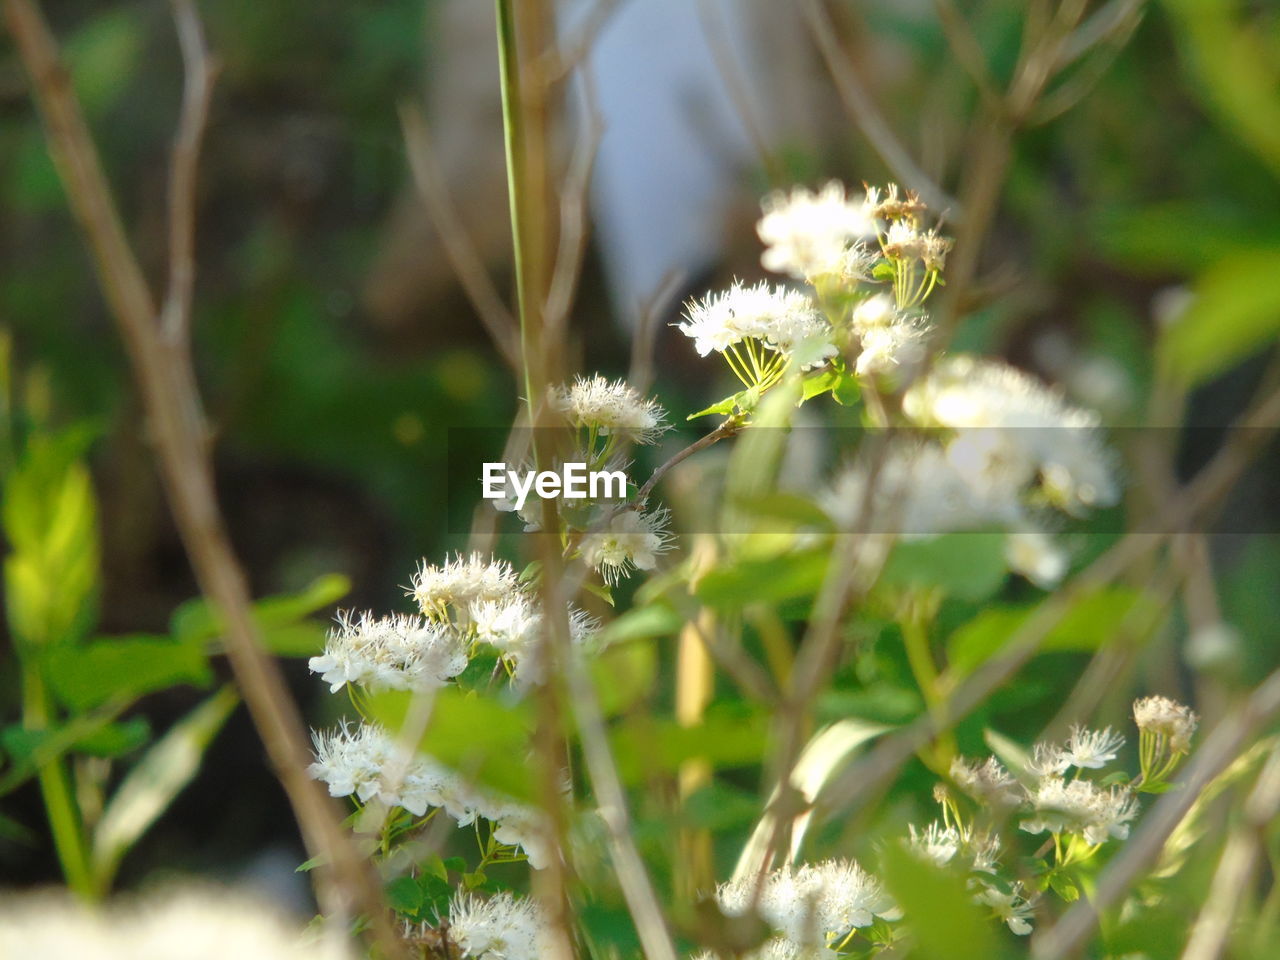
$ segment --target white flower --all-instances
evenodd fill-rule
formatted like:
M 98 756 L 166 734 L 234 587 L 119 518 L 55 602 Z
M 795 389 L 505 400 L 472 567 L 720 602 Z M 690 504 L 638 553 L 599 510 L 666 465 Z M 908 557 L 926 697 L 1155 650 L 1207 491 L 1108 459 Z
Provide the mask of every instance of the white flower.
M 1068 564 L 1067 556 L 1054 542 L 1052 538 L 1043 532 L 1031 530 L 1013 532 L 1008 535 L 1005 545 L 1006 562 L 1011 570 L 1022 575 L 1036 585 L 1050 590 L 1059 583 L 1066 572 Z
M 962 791 L 982 803 L 997 807 L 1014 807 L 1020 805 L 1023 798 L 1020 786 L 996 758 L 990 756 L 981 764 L 958 757 L 951 762 L 950 777 Z
M 961 355 L 942 360 L 904 395 L 903 411 L 919 425 L 952 429 L 968 447 L 962 461 L 975 476 L 996 474 L 1023 484 L 1035 481 L 1048 501 L 1075 514 L 1086 508 L 1114 503 L 1118 495 L 1109 454 L 1099 438 L 1097 415 L 1068 405 L 1061 396 L 1027 375 L 1001 363 Z
M 985 531 L 991 528 L 1022 527 L 1029 523 L 1018 501 L 1016 488 L 974 482 L 950 460 L 943 448 L 933 444 L 901 443 L 890 448 L 878 464 L 858 461 L 837 477 L 831 489 L 821 499 L 822 505 L 835 522 L 847 530 L 872 528 L 897 532 L 909 537 L 924 537 L 959 531 Z M 875 487 L 870 507 L 866 510 L 866 495 L 873 476 Z
M 1190 740 L 1198 724 L 1198 717 L 1190 708 L 1163 696 L 1152 696 L 1136 700 L 1133 706 L 1134 719 L 1141 732 L 1165 738 L 1175 753 L 1187 753 L 1190 748 Z
M 1116 786 L 1106 791 L 1084 779 L 1066 780 L 1058 776 L 1046 776 L 1040 780 L 1031 799 L 1036 813 L 1019 824 L 1022 830 L 1034 834 L 1043 832 L 1080 834 L 1091 844 L 1100 844 L 1110 838 L 1125 839 L 1129 832 L 1128 824 L 1138 813 L 1137 801 L 1128 790 Z
M 539 811 L 494 790 L 472 783 L 426 754 L 404 748 L 383 728 L 374 724 L 343 725 L 329 732 L 313 732 L 317 760 L 308 767 L 308 775 L 327 784 L 332 797 L 355 795 L 362 803 L 376 799 L 389 807 L 399 806 L 417 817 L 434 807 L 442 808 L 462 827 L 481 817 L 494 823 L 494 837 L 501 843 L 521 846 L 532 868 L 544 868 L 552 855 L 551 836 Z
M 685 319 L 678 327 L 687 336 L 691 337 L 700 356 L 727 350 L 748 338 L 758 340 L 772 350 L 795 360 L 802 365 L 811 365 L 836 353 L 829 324 L 818 311 L 808 296 L 801 292 L 764 283 L 748 286 L 736 282 L 727 290 L 687 304 Z
M 471 607 L 471 619 L 477 639 L 493 646 L 513 665 L 515 686 L 522 688 L 545 680 L 544 643 L 545 618 L 537 600 L 518 592 L 505 600 L 473 603 Z M 600 622 L 575 606 L 568 609 L 568 624 L 571 650 L 580 653 L 585 651 L 598 634 Z
M 847 199 L 843 185 L 831 180 L 818 194 L 803 188 L 795 188 L 789 193 L 778 192 L 766 197 L 762 205 L 764 215 L 757 225 L 759 237 L 766 247 L 761 259 L 762 266 L 773 272 L 788 274 L 798 279 L 815 280 L 826 276 L 843 274 L 848 250 L 859 239 L 874 235 L 875 225 L 864 205 Z
M 0 957 L 28 960 L 227 960 L 351 960 L 355 955 L 345 940 L 328 935 L 307 941 L 300 927 L 270 905 L 259 891 L 237 891 L 199 884 L 165 885 L 162 891 L 135 898 L 118 898 L 108 903 L 89 905 L 59 894 L 8 894 L 0 900 Z
M 449 921 L 449 935 L 465 957 L 481 960 L 536 960 L 553 952 L 548 922 L 537 903 L 529 897 L 519 898 L 505 891 L 483 900 L 472 894 L 464 894 L 454 899 L 450 906 Z
M 428 565 L 424 560 L 414 576 L 408 595 L 414 598 L 423 614 L 434 619 L 447 619 L 447 609 L 451 604 L 464 620 L 469 604 L 478 600 L 498 600 L 507 596 L 518 588 L 517 576 L 508 563 L 473 553 L 465 558 L 461 555 L 440 565 Z
M 365 613 L 356 618 L 344 612 L 339 616 L 337 629 L 330 631 L 323 655 L 309 659 L 309 670 L 321 674 L 334 693 L 347 683 L 359 683 L 373 690 L 385 689 L 432 690 L 442 686 L 465 670 L 468 659 L 459 639 L 449 627 L 413 616 L 397 615 L 381 618 Z
M 336 797 L 355 795 L 363 802 L 379 794 L 381 772 L 388 759 L 389 745 L 385 731 L 373 725 L 358 724 L 352 727 L 345 723 L 331 732 L 313 731 L 316 759 L 307 770 L 311 777 L 328 784 L 330 795 Z
M 656 567 L 657 556 L 668 549 L 670 537 L 664 528 L 669 518 L 669 510 L 659 509 L 645 513 L 635 510 L 627 509 L 611 518 L 605 530 L 584 534 L 581 545 L 581 551 L 584 562 L 601 574 L 606 583 L 615 584 L 634 569 L 651 570 Z
M 1073 726 L 1063 752 L 1064 757 L 1068 765 L 1083 769 L 1100 769 L 1115 758 L 1119 750 L 1125 742 L 1125 738 L 1108 727 L 1096 732 L 1077 725 Z
M 922 255 L 924 247 L 923 238 L 913 223 L 904 219 L 891 223 L 886 233 L 884 241 L 884 249 L 886 256 L 898 259 L 915 259 Z
M 901 366 L 909 366 L 919 362 L 924 355 L 923 342 L 928 330 L 920 320 L 906 319 L 900 322 L 884 326 L 869 327 L 859 332 L 860 352 L 856 360 L 855 371 L 858 376 L 866 376 L 888 373 Z
M 1033 931 L 1030 921 L 1034 915 L 1033 905 L 1021 896 L 1020 887 L 1016 886 L 1012 892 L 1005 893 L 993 886 L 985 885 L 974 898 L 980 903 L 990 906 L 998 919 L 1005 922 L 1013 933 L 1020 936 L 1028 935 Z
M 550 401 L 553 409 L 565 417 L 576 428 L 597 429 L 603 436 L 616 436 L 640 444 L 653 443 L 669 427 L 665 422 L 665 410 L 654 400 L 645 398 L 623 380 L 611 381 L 599 375 L 588 378 L 579 375 L 569 387 L 561 386 L 551 390 Z
M 876 916 L 889 920 L 897 919 L 901 913 L 877 880 L 852 861 L 833 859 L 795 868 L 785 866 L 768 874 L 763 880 L 758 906 L 760 915 L 789 942 L 801 945 L 824 945 L 831 940 L 841 938 L 853 929 L 871 926 Z M 750 908 L 757 878 L 753 876 L 729 882 L 718 889 L 717 900 L 728 915 L 741 915 Z
M 1057 745 L 1045 743 L 1038 743 L 1034 745 L 1033 756 L 1027 766 L 1029 772 L 1037 776 L 1059 775 L 1065 772 L 1071 765 L 1064 751 Z
M 909 825 L 909 847 L 916 855 L 940 867 L 952 861 L 960 850 L 963 840 L 959 832 L 953 827 L 945 827 L 935 820 L 924 831 L 918 831 L 914 824 Z

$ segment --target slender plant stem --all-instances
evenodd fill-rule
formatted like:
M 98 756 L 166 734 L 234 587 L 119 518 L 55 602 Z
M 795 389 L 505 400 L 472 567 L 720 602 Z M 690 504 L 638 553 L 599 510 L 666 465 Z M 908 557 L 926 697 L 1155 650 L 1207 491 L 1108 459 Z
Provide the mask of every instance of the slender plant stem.
M 102 893 L 94 877 L 89 851 L 77 806 L 73 797 L 67 772 L 62 756 L 58 755 L 38 763 L 38 779 L 56 850 L 68 885 L 77 895 L 90 900 L 99 898 Z M 51 720 L 49 698 L 40 663 L 32 661 L 23 664 L 23 727 L 29 730 L 47 730 Z

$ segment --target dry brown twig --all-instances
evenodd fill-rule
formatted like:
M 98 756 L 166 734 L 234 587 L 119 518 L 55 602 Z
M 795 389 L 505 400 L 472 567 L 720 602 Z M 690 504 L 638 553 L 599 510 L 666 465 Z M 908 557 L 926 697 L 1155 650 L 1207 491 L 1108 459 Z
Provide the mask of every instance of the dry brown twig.
M 451 199 L 438 163 L 426 121 L 418 107 L 405 104 L 400 106 L 400 117 L 411 173 L 418 192 L 439 233 L 447 256 L 469 300 L 499 353 L 511 368 L 518 372 L 521 368 L 517 322 L 499 294 L 464 226 Z
M 200 587 L 223 622 L 228 659 L 274 770 L 291 803 L 309 853 L 322 861 L 317 873 L 321 904 L 330 917 L 341 918 L 358 909 L 367 913 L 375 939 L 387 958 L 400 955 L 399 941 L 391 927 L 374 874 L 343 827 L 335 806 L 305 771 L 311 759 L 302 718 L 274 661 L 264 652 L 253 617 L 251 599 L 217 505 L 208 440 L 187 343 L 194 272 L 195 177 L 213 70 L 191 0 L 172 0 L 183 53 L 186 83 L 170 182 L 170 283 L 162 319 L 120 222 L 100 160 L 52 34 L 39 9 L 31 0 L 5 0 L 5 15 L 45 125 L 48 142 L 76 218 L 90 248 L 101 287 L 121 331 L 149 421 L 150 432 L 169 503 Z

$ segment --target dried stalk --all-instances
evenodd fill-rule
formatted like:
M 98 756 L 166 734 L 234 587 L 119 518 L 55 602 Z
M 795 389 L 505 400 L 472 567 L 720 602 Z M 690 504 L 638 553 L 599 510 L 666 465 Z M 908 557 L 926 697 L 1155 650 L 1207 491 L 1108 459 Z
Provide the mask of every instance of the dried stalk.
M 400 950 L 372 871 L 343 828 L 336 807 L 305 771 L 311 759 L 302 719 L 276 664 L 263 650 L 253 618 L 250 593 L 231 546 L 216 500 L 208 439 L 187 344 L 194 273 L 194 192 L 198 150 L 207 110 L 212 70 L 192 4 L 173 0 L 184 59 L 186 85 L 170 183 L 170 281 L 163 323 L 121 224 L 93 141 L 48 25 L 32 0 L 5 0 L 6 20 L 30 79 L 49 144 L 75 216 L 91 250 L 101 287 L 119 326 L 150 423 L 150 430 L 168 500 L 201 590 L 222 619 L 231 667 L 274 769 L 289 798 L 310 855 L 322 861 L 317 877 L 323 910 L 340 918 L 356 908 L 367 913 L 375 939 L 386 957 L 399 956 Z

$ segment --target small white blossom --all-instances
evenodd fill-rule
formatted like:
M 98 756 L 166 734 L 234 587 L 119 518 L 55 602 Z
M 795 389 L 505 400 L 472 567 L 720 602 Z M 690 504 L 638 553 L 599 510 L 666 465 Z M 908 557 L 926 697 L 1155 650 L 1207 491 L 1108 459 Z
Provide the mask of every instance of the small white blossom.
M 997 918 L 1005 922 L 1013 933 L 1020 936 L 1029 935 L 1032 931 L 1031 919 L 1034 915 L 1033 905 L 1022 897 L 1018 886 L 1008 894 L 993 886 L 984 885 L 975 898 L 978 902 L 991 907 Z
M 44 893 L 27 894 L 7 893 L 0 901 L 0 957 L 16 960 L 224 960 L 350 960 L 355 957 L 345 939 L 328 936 L 308 938 L 296 923 L 269 905 L 259 891 L 238 891 L 200 884 L 178 885 L 166 883 L 160 891 L 133 898 L 121 897 L 104 904 L 87 904 L 60 894 Z
M 897 259 L 916 259 L 922 255 L 924 248 L 923 238 L 913 223 L 904 219 L 891 223 L 884 239 L 884 249 L 886 256 Z
M 1009 568 L 1034 584 L 1045 589 L 1051 589 L 1059 583 L 1067 571 L 1068 561 L 1066 553 L 1057 546 L 1051 537 L 1042 531 L 1029 530 L 1011 532 L 1006 539 L 1005 555 Z
M 1034 814 L 1020 824 L 1021 829 L 1034 834 L 1043 832 L 1080 834 L 1091 844 L 1100 844 L 1111 838 L 1126 839 L 1129 832 L 1128 824 L 1138 813 L 1137 801 L 1128 790 L 1117 786 L 1105 791 L 1087 780 L 1077 779 L 1068 781 L 1058 776 L 1046 776 L 1040 780 L 1031 798 L 1035 809 Z
M 1035 744 L 1032 758 L 1028 764 L 1028 771 L 1037 776 L 1042 776 L 1060 775 L 1070 768 L 1070 762 L 1062 748 L 1056 745 L 1042 742 Z
M 1124 743 L 1126 738 L 1107 727 L 1097 732 L 1077 725 L 1072 727 L 1070 735 L 1064 747 L 1064 756 L 1069 765 L 1082 769 L 1100 769 L 1113 760 Z
M 753 338 L 777 353 L 795 359 L 801 366 L 814 364 L 836 353 L 830 326 L 807 295 L 802 292 L 764 283 L 748 286 L 735 282 L 728 290 L 688 304 L 684 321 L 677 327 L 693 340 L 699 356 L 706 356 L 713 351 L 722 353 L 746 339 Z
M 811 281 L 828 276 L 842 276 L 846 267 L 849 248 L 862 238 L 874 235 L 875 225 L 864 205 L 847 199 L 842 183 L 831 181 L 818 193 L 802 188 L 795 188 L 789 193 L 777 192 L 765 198 L 762 205 L 764 214 L 757 226 L 759 237 L 766 247 L 760 261 L 767 270 Z
M 584 562 L 602 575 L 606 583 L 614 584 L 634 570 L 651 570 L 656 567 L 657 556 L 669 549 L 671 539 L 665 529 L 670 515 L 666 509 L 658 509 L 646 513 L 628 509 L 612 517 L 605 530 L 584 534 L 580 548 Z
M 890 920 L 900 918 L 900 912 L 877 879 L 852 861 L 834 859 L 795 868 L 783 866 L 764 877 L 758 903 L 759 914 L 789 942 L 805 946 L 824 945 L 832 939 L 841 938 L 853 929 L 870 926 L 877 916 Z M 729 882 L 718 888 L 717 900 L 728 915 L 742 915 L 750 908 L 757 879 L 753 876 Z
M 914 824 L 909 825 L 909 847 L 916 855 L 940 867 L 952 861 L 960 851 L 963 839 L 955 827 L 946 827 L 934 820 L 924 831 L 919 831 Z
M 958 757 L 951 762 L 950 777 L 961 790 L 976 800 L 993 807 L 1015 807 L 1021 804 L 1023 797 L 1021 788 L 1017 782 L 996 758 L 990 757 L 980 764 Z
M 553 388 L 550 397 L 552 408 L 576 428 L 597 429 L 602 436 L 616 436 L 635 443 L 646 444 L 655 442 L 668 427 L 665 421 L 665 410 L 654 400 L 645 398 L 623 380 L 611 381 L 599 375 L 588 378 L 579 375 L 570 386 Z
M 330 631 L 323 655 L 309 659 L 309 670 L 321 674 L 334 693 L 347 683 L 363 684 L 372 690 L 393 689 L 424 691 L 439 688 L 465 670 L 468 660 L 459 638 L 446 626 L 414 616 L 397 615 L 381 618 L 365 613 L 356 618 L 345 612 L 338 617 L 338 628 Z
M 1096 414 L 1068 405 L 1060 395 L 1027 375 L 1001 363 L 960 355 L 940 361 L 928 375 L 913 385 L 904 396 L 903 411 L 920 426 L 951 428 L 969 446 L 963 461 L 975 476 L 998 475 L 1007 483 L 1028 484 L 1036 482 L 1048 501 L 1073 514 L 1086 508 L 1113 504 L 1118 495 L 1111 459 L 1100 438 Z
M 513 679 L 519 688 L 545 680 L 544 651 L 545 618 L 538 602 L 526 594 L 517 593 L 504 600 L 473 603 L 471 607 L 471 621 L 477 639 L 491 645 L 511 663 L 514 669 Z M 587 649 L 599 633 L 599 621 L 576 607 L 570 607 L 567 616 L 571 649 L 579 653 Z
M 424 561 L 414 575 L 408 596 L 412 596 L 425 616 L 438 619 L 447 617 L 447 608 L 452 605 L 464 620 L 469 605 L 474 601 L 502 599 L 518 588 L 517 576 L 508 562 L 485 557 L 477 552 L 465 557 L 459 555 L 441 565 L 429 565 Z
M 518 898 L 506 891 L 483 900 L 473 894 L 464 894 L 454 899 L 450 906 L 449 921 L 449 936 L 465 957 L 477 960 L 534 960 L 551 954 L 554 948 L 547 919 L 535 901 L 529 897 Z
M 1187 753 L 1190 748 L 1190 740 L 1198 724 L 1198 717 L 1190 708 L 1163 696 L 1152 696 L 1136 700 L 1133 707 L 1134 719 L 1141 733 L 1163 736 L 1175 753 Z

